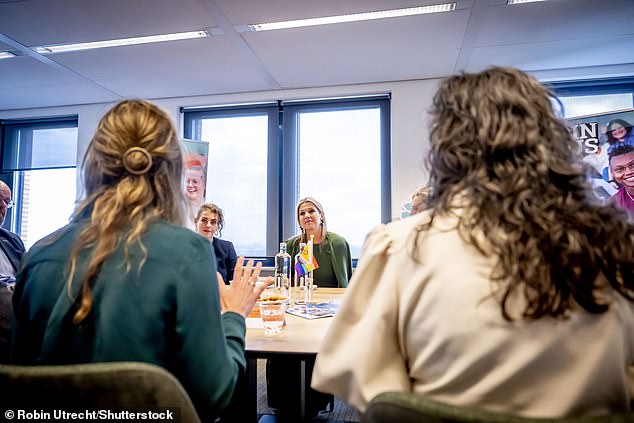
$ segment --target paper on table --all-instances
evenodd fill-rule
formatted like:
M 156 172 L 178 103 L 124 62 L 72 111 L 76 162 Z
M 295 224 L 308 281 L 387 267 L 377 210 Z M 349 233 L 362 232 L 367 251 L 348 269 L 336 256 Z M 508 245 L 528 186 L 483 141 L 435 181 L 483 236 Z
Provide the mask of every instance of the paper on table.
M 312 303 L 307 305 L 299 305 L 292 307 L 287 310 L 287 313 L 307 319 L 314 319 L 334 316 L 339 306 L 338 304 L 334 303 Z

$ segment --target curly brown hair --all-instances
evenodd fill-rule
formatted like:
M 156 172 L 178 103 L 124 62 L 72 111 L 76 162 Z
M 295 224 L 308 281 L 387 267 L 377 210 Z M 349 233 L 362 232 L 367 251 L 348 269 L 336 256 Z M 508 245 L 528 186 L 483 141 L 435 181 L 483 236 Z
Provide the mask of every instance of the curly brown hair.
M 70 274 L 67 285 L 69 294 L 79 258 L 85 251 L 90 250 L 89 260 L 82 282 L 78 308 L 73 319 L 73 323 L 80 323 L 90 313 L 92 302 L 92 289 L 104 261 L 122 244 L 127 262 L 129 248 L 136 242 L 144 253 L 146 249 L 141 240 L 141 236 L 147 229 L 152 220 L 160 218 L 179 225 L 183 225 L 185 199 L 181 188 L 182 168 L 182 150 L 175 130 L 168 115 L 156 106 L 144 100 L 124 100 L 110 109 L 101 120 L 85 155 L 83 165 L 83 175 L 86 198 L 80 203 L 72 217 L 73 222 L 89 215 L 89 222 L 80 232 L 70 258 Z M 130 271 L 132 263 L 126 262 L 126 271 Z M 144 264 L 142 259 L 139 268 Z
M 552 106 L 552 93 L 532 77 L 516 69 L 494 67 L 479 73 L 458 75 L 444 80 L 434 98 L 432 110 L 431 149 L 428 161 L 432 191 L 429 201 L 431 219 L 417 228 L 413 254 L 424 231 L 432 225 L 435 217 L 450 214 L 458 216 L 457 230 L 464 241 L 474 246 L 484 255 L 496 257 L 497 262 L 492 271 L 493 293 L 500 301 L 502 315 L 507 320 L 514 320 L 508 310 L 510 297 L 520 292 L 527 302 L 522 314 L 522 319 L 537 319 L 544 316 L 567 317 L 575 302 L 589 313 L 603 313 L 610 307 L 603 293 L 608 284 L 629 300 L 634 300 L 634 226 L 625 212 L 609 205 L 603 205 L 593 196 L 579 157 L 579 148 L 563 121 L 557 118 Z

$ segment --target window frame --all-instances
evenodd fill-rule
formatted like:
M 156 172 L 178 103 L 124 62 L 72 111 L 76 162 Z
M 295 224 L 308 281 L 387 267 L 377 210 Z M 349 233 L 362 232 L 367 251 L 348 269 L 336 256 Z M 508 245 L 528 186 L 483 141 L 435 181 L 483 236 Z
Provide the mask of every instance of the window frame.
M 380 94 L 367 96 L 323 99 L 289 100 L 253 104 L 220 106 L 214 107 L 181 108 L 184 138 L 200 141 L 202 125 L 194 122 L 207 118 L 226 116 L 244 116 L 257 113 L 269 113 L 267 176 L 267 219 L 265 256 L 252 258 L 263 261 L 265 265 L 272 265 L 272 259 L 279 249 L 279 243 L 296 234 L 295 205 L 299 198 L 297 146 L 298 146 L 296 118 L 301 112 L 348 110 L 379 107 L 381 124 L 380 145 L 381 189 L 381 223 L 391 222 L 391 147 L 390 94 Z
M 7 158 L 8 147 L 7 143 L 15 141 L 7 139 L 9 131 L 15 129 L 22 131 L 27 130 L 29 135 L 26 141 L 30 150 L 32 145 L 33 131 L 40 129 L 79 128 L 79 115 L 65 115 L 39 118 L 0 119 L 0 178 L 10 187 L 15 206 L 9 210 L 3 226 L 16 234 L 20 234 L 22 230 L 23 196 L 24 182 L 22 172 L 52 169 L 77 169 L 77 163 L 73 166 L 69 165 L 40 167 L 20 166 L 18 157 L 19 145 L 17 150 L 11 150 L 12 157 Z
M 280 205 L 278 199 L 278 188 L 280 184 L 281 176 L 279 170 L 279 141 L 278 136 L 280 115 L 278 102 L 273 103 L 263 103 L 252 105 L 242 105 L 202 108 L 197 110 L 182 109 L 183 119 L 184 138 L 195 140 L 202 140 L 202 126 L 200 122 L 206 118 L 233 117 L 241 117 L 266 114 L 268 118 L 267 175 L 267 208 L 266 247 L 267 255 L 256 258 L 264 260 L 268 258 L 270 245 L 277 243 L 277 227 L 280 222 L 272 217 L 279 216 Z M 199 123 L 194 125 L 195 120 Z
M 598 80 L 561 81 L 546 83 L 546 86 L 550 88 L 556 96 L 585 96 L 607 94 L 619 94 L 628 93 L 632 94 L 634 100 L 634 77 L 627 77 L 625 78 L 610 78 Z

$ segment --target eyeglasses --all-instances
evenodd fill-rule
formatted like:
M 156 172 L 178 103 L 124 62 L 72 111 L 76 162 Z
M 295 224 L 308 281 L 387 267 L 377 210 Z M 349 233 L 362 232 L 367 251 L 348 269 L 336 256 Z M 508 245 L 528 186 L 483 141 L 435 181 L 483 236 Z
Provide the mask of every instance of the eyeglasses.
M 9 200 L 7 201 L 6 199 L 2 199 L 2 202 L 5 206 L 8 209 L 12 208 L 15 204 L 13 200 Z
M 615 175 L 616 174 L 621 175 L 626 173 L 628 171 L 634 171 L 634 161 L 631 162 L 624 166 L 615 167 L 613 171 Z

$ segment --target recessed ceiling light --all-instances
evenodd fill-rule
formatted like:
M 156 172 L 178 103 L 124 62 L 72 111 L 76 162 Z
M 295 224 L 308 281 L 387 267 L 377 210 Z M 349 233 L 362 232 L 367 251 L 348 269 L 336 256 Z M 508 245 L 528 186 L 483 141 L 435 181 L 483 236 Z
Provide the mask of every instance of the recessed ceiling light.
M 67 44 L 43 46 L 33 48 L 34 51 L 44 54 L 53 53 L 78 51 L 92 49 L 120 46 L 122 46 L 151 43 L 208 37 L 210 34 L 207 30 L 196 31 L 157 35 L 140 37 L 117 39 L 100 41 L 83 43 Z
M 0 52 L 0 59 L 15 57 L 16 57 L 16 55 L 10 52 L 4 51 L 6 52 Z
M 252 31 L 261 31 L 283 29 L 348 22 L 407 16 L 442 12 L 453 11 L 456 7 L 456 2 L 442 4 L 416 7 L 388 10 L 350 14 L 325 17 L 303 19 L 266 23 L 252 24 L 247 27 Z
M 537 2 L 546 1 L 548 0 L 507 0 L 507 5 L 519 4 L 526 3 Z

